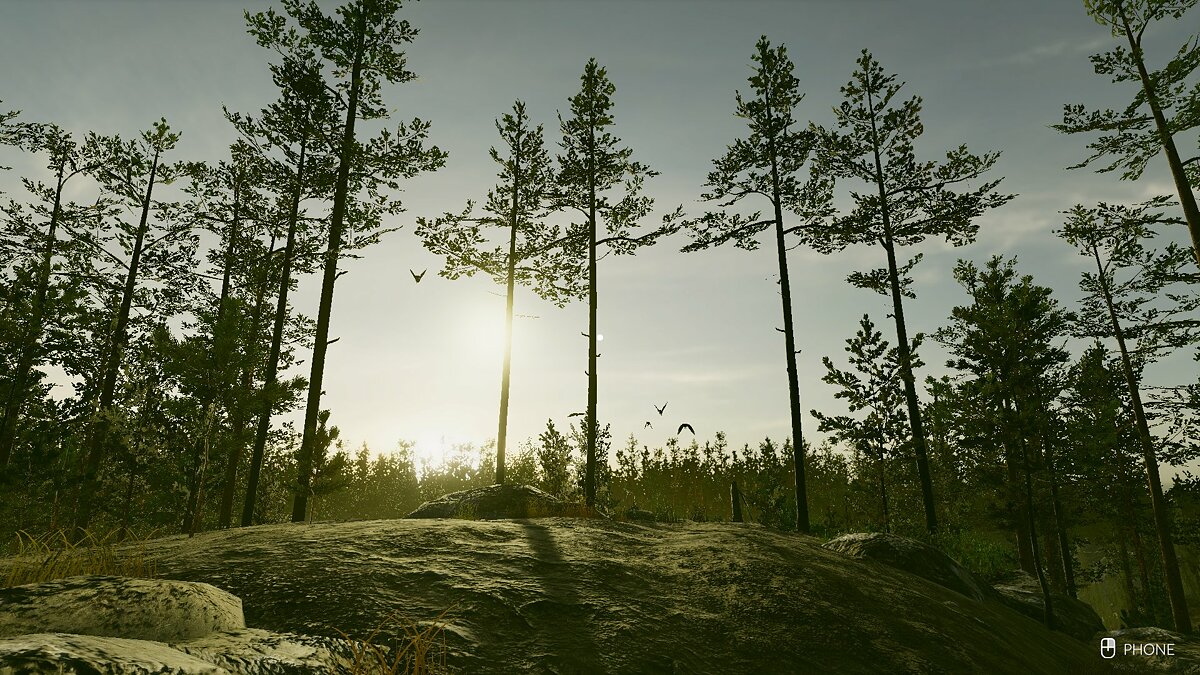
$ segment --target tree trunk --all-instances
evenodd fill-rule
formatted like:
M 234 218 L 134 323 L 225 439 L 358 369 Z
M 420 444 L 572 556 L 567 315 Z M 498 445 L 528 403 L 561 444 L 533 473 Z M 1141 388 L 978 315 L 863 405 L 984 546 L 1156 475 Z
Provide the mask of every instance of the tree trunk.
M 1144 63 L 1144 56 L 1138 39 L 1134 37 L 1123 5 L 1117 3 L 1119 17 L 1131 50 L 1130 54 L 1136 65 L 1144 94 L 1152 113 L 1159 139 L 1165 153 L 1189 231 L 1193 246 L 1193 255 L 1200 265 L 1200 208 L 1192 191 L 1180 157 L 1173 140 L 1173 135 L 1162 111 L 1157 94 L 1154 90 Z
M 136 476 L 135 468 L 135 463 L 131 457 L 129 464 L 129 469 L 126 490 L 122 512 L 122 520 L 117 539 L 118 543 L 124 541 L 130 533 L 130 519 L 133 495 Z
M 1035 575 L 1034 554 L 1031 536 L 1028 526 L 1029 518 L 1026 504 L 1019 493 L 1020 471 L 1020 465 L 1010 437 L 1006 432 L 1003 439 L 1006 469 L 1008 501 L 1012 507 L 1009 513 L 1013 520 L 1020 568 L 1031 575 Z
M 247 479 L 247 485 L 240 525 L 244 527 L 252 524 L 258 486 L 276 393 L 279 361 L 281 356 L 284 328 L 286 321 L 296 230 L 299 218 L 299 207 L 303 185 L 307 141 L 306 137 L 301 139 L 296 175 L 296 182 L 290 207 L 287 236 L 283 253 L 270 351 L 263 380 L 261 408 L 258 413 L 254 444 Z M 248 371 L 243 372 L 243 383 L 248 391 L 250 375 Z M 258 313 L 256 309 L 256 330 Z
M 200 486 L 203 479 L 201 470 L 202 464 L 203 440 L 201 431 L 193 440 L 190 464 L 192 474 L 188 490 L 188 499 L 181 527 L 181 533 L 189 535 L 195 534 L 193 528 L 196 523 L 195 515 L 198 509 Z M 208 412 L 206 407 L 203 413 L 207 416 Z
M 1018 443 L 1020 450 L 1022 467 L 1024 475 L 1025 493 L 1025 502 L 1030 543 L 1032 550 L 1034 566 L 1041 590 L 1043 599 L 1043 620 L 1046 627 L 1052 631 L 1055 627 L 1055 623 L 1051 593 L 1041 559 L 1040 546 L 1038 542 L 1030 463 L 1024 437 L 1018 437 Z M 1007 417 L 1008 405 L 1006 400 L 1005 405 Z
M 1163 495 L 1155 452 L 1141 400 L 1139 388 L 1120 323 L 1116 314 L 1114 304 L 1097 248 L 1093 247 L 1092 252 L 1098 268 L 1098 282 L 1103 295 L 1120 352 L 1122 366 L 1133 410 L 1147 478 L 1156 530 L 1160 546 L 1166 588 L 1171 608 L 1176 631 L 1186 634 L 1191 632 L 1192 627 L 1170 528 L 1168 508 Z
M 743 518 L 741 506 L 741 495 L 735 479 L 731 484 L 732 522 L 739 523 L 743 523 Z
M 298 469 L 297 487 L 291 517 L 292 522 L 303 522 L 306 515 L 321 398 L 333 295 L 348 198 L 350 172 L 354 149 L 354 131 L 362 82 L 363 52 L 365 48 L 366 16 L 361 7 L 358 12 L 356 42 L 350 76 L 350 84 L 343 137 L 341 143 L 339 165 L 332 212 L 312 359 L 302 441 L 297 459 Z
M 140 261 L 147 232 L 152 193 L 157 173 L 159 154 L 157 150 L 154 155 L 145 194 L 138 228 L 136 232 L 129 267 L 104 369 L 104 376 L 96 418 L 89 429 L 88 450 L 85 468 L 74 525 L 73 539 L 78 542 L 84 537 L 91 520 L 95 495 L 98 489 L 98 473 L 109 442 L 109 430 L 117 380 L 127 339 L 127 330 Z
M 1134 546 L 1135 559 L 1138 565 L 1139 581 L 1141 586 L 1145 613 L 1152 621 L 1157 617 L 1157 605 L 1151 583 L 1148 564 L 1137 521 L 1137 515 L 1131 488 L 1126 484 L 1123 491 L 1125 499 L 1125 507 L 1128 531 Z
M 1124 528 L 1120 526 L 1117 531 L 1118 548 L 1121 566 L 1122 577 L 1124 584 L 1129 612 L 1134 615 L 1139 612 L 1139 599 L 1133 582 L 1132 569 Z M 1120 628 L 1133 627 L 1122 622 Z
M 928 462 L 926 444 L 912 368 L 911 350 L 904 318 L 901 290 L 892 233 L 892 229 L 881 160 L 877 126 L 872 116 L 872 147 L 876 171 L 876 179 L 880 200 L 880 210 L 883 232 L 882 243 L 887 254 L 889 283 L 897 334 L 897 346 L 912 438 L 913 449 L 920 479 L 927 531 L 931 536 L 936 534 L 938 528 L 936 511 Z M 869 107 L 873 108 L 872 96 L 868 88 L 867 94 Z
M 273 358 L 267 365 L 268 370 L 261 394 L 261 409 L 244 503 L 241 526 L 249 526 L 253 515 L 261 467 L 265 450 L 265 444 L 275 393 L 275 378 L 282 334 L 282 323 L 278 311 L 286 312 L 287 290 L 281 290 L 281 301 L 277 304 L 272 349 Z M 267 267 L 257 293 L 253 310 L 252 335 L 247 347 L 252 357 L 242 370 L 242 391 L 248 394 L 252 391 L 254 366 L 253 356 L 257 349 L 253 349 L 262 326 L 262 308 L 266 288 L 269 282 L 269 271 L 270 259 L 275 251 L 273 238 L 269 249 Z M 236 463 L 226 467 L 226 490 L 232 502 L 233 481 L 229 479 L 230 472 L 236 474 Z M 244 419 L 240 411 L 235 414 L 235 433 L 240 432 Z M 281 274 L 286 278 L 288 271 L 288 254 L 286 245 Z
M 881 443 L 877 459 L 879 484 L 881 500 L 883 523 L 883 529 L 884 533 L 890 533 L 890 516 L 885 473 L 884 454 L 883 444 Z
M 52 263 L 56 241 L 56 232 L 61 216 L 61 198 L 65 180 L 65 163 L 59 163 L 54 201 L 43 253 L 39 265 L 37 286 L 27 326 L 23 332 L 17 366 L 12 378 L 0 421 L 0 470 L 7 466 L 15 441 L 17 422 L 27 395 L 28 380 L 35 361 L 35 353 L 44 327 L 45 305 L 52 268 Z
M 782 211 L 775 137 L 771 136 L 768 142 L 768 152 L 770 156 L 773 205 L 784 329 L 786 365 L 788 378 L 794 481 L 794 488 L 796 504 L 795 525 L 798 532 L 808 534 L 811 528 L 808 506 L 805 465 L 805 450 L 802 429 L 802 412 L 799 391 L 796 341 L 792 310 L 790 283 L 786 253 L 787 249 L 782 221 Z M 766 98 L 768 121 L 770 125 L 772 108 L 768 91 Z
M 597 309 L 598 305 L 597 288 L 597 216 L 594 159 L 594 132 L 592 132 L 588 158 L 589 206 L 589 323 L 588 338 L 589 342 L 588 363 L 588 396 L 586 413 L 587 427 L 586 433 L 585 504 L 589 509 L 595 507 L 596 485 L 596 462 L 598 435 L 598 383 L 597 364 L 598 322 Z
M 1047 437 L 1043 435 L 1042 439 L 1045 449 L 1045 458 L 1049 478 L 1052 502 L 1053 514 L 1063 572 L 1065 588 L 1068 596 L 1072 598 L 1077 598 L 1077 591 L 1073 567 L 1073 559 L 1067 529 L 1065 514 L 1059 494 L 1059 484 L 1054 457 L 1053 446 Z
M 520 186 L 520 161 L 521 151 L 519 136 L 513 150 L 514 162 L 514 170 L 512 190 L 512 203 L 510 215 L 510 238 L 507 265 L 507 279 L 505 325 L 505 339 L 501 386 L 497 441 L 496 473 L 495 478 L 497 484 L 505 484 L 505 461 L 509 400 L 515 282 L 516 248 L 518 229 L 519 192 Z

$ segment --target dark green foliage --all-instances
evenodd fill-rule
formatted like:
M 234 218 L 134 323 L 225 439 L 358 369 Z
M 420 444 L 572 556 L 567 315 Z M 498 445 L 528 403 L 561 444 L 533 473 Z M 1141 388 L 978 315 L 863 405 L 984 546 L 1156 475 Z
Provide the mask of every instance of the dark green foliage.
M 1175 140 L 1200 126 L 1200 82 L 1188 82 L 1200 63 L 1200 40 L 1194 34 L 1162 69 L 1152 70 L 1147 66 L 1142 39 L 1150 25 L 1166 19 L 1178 20 L 1197 4 L 1195 0 L 1084 0 L 1085 9 L 1099 24 L 1111 27 L 1113 36 L 1124 44 L 1090 58 L 1096 74 L 1110 76 L 1114 84 L 1133 82 L 1138 88 L 1130 103 L 1122 110 L 1107 109 L 1091 111 L 1078 104 L 1064 106 L 1063 123 L 1052 127 L 1066 133 L 1101 133 L 1100 137 L 1088 145 L 1093 154 L 1072 168 L 1082 168 L 1101 158 L 1112 157 L 1112 162 L 1097 171 L 1104 172 L 1122 169 L 1122 180 L 1138 180 L 1150 159 L 1161 152 L 1165 154 L 1190 234 L 1194 260 L 1200 264 L 1200 211 L 1193 191 L 1200 183 L 1200 155 L 1182 158 Z
M 903 447 L 910 437 L 899 376 L 899 351 L 889 346 L 866 314 L 860 321 L 860 329 L 854 337 L 847 339 L 846 351 L 850 354 L 850 363 L 855 372 L 838 370 L 827 356 L 822 359 L 827 371 L 822 381 L 839 388 L 834 397 L 846 400 L 849 412 L 866 411 L 866 416 L 828 416 L 813 409 L 812 414 L 819 421 L 818 431 L 829 433 L 831 441 L 853 449 L 855 457 L 862 460 L 859 476 L 866 476 L 868 467 L 877 479 L 881 522 L 884 533 L 890 531 L 888 476 L 893 472 L 886 467 L 907 454 Z M 911 349 L 916 366 L 922 365 L 914 354 L 922 336 L 918 334 Z

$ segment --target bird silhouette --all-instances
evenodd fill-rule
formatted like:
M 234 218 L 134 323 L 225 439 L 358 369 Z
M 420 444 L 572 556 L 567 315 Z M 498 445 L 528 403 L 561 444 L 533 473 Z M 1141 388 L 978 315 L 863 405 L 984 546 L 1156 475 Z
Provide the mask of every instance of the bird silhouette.
M 410 273 L 413 277 L 416 283 L 420 283 L 423 277 L 427 273 L 427 269 L 422 271 L 419 275 L 410 269 Z
M 575 412 L 568 415 L 569 417 L 582 416 L 586 415 L 586 413 L 584 412 Z
M 645 428 L 653 428 L 653 427 L 651 423 L 652 422 L 646 421 L 644 427 Z
M 687 423 L 682 423 L 679 427 L 677 431 L 677 435 L 681 433 L 685 428 L 689 431 L 695 436 L 695 432 L 691 425 Z
M 669 402 L 665 402 L 662 407 L 657 407 L 659 406 L 655 405 L 654 406 L 659 415 L 662 416 Z

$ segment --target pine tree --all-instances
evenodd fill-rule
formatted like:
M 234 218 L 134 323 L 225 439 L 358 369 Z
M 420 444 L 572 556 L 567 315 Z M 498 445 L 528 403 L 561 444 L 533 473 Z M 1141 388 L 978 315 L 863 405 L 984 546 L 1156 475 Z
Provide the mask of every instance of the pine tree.
M 1132 207 L 1102 204 L 1094 210 L 1078 205 L 1068 212 L 1068 219 L 1058 234 L 1095 263 L 1096 273 L 1084 273 L 1080 285 L 1085 294 L 1078 331 L 1081 336 L 1115 340 L 1140 443 L 1164 570 L 1164 576 L 1176 630 L 1185 634 L 1192 630 L 1171 530 L 1168 509 L 1162 490 L 1155 444 L 1142 398 L 1138 364 L 1149 362 L 1155 353 L 1176 342 L 1193 343 L 1186 321 L 1182 334 L 1175 322 L 1163 322 L 1162 312 L 1151 303 L 1173 282 L 1182 278 L 1183 250 L 1171 244 L 1160 254 L 1144 245 L 1151 236 L 1149 225 L 1160 220 L 1162 215 L 1150 212 L 1153 203 Z M 1136 352 L 1129 343 L 1130 339 L 1137 342 Z
M 810 128 L 796 128 L 795 109 L 803 98 L 784 46 L 772 49 L 765 35 L 756 43 L 755 72 L 749 79 L 755 97 L 748 100 L 736 91 L 736 115 L 746 120 L 750 129 L 749 138 L 736 140 L 714 164 L 705 185 L 710 190 L 701 196 L 706 201 L 715 201 L 724 209 L 738 204 L 748 196 L 764 197 L 770 203 L 771 213 L 764 220 L 761 211 L 746 215 L 717 210 L 687 223 L 696 239 L 682 250 L 695 251 L 732 241 L 737 247 L 752 251 L 759 246 L 758 235 L 770 228 L 774 234 L 783 316 L 783 328 L 788 384 L 796 503 L 795 526 L 800 533 L 810 531 L 805 475 L 804 447 L 797 364 L 796 334 L 792 306 L 792 283 L 787 260 L 787 235 L 795 235 L 804 228 L 821 225 L 832 212 L 832 183 L 827 173 L 810 172 L 806 181 L 801 173 L 813 153 L 819 136 Z M 783 212 L 795 215 L 795 222 L 785 226 Z
M 515 101 L 512 112 L 495 123 L 507 150 L 505 157 L 495 148 L 490 148 L 490 157 L 501 166 L 499 184 L 489 192 L 482 217 L 471 219 L 472 203 L 460 214 L 446 214 L 435 220 L 419 219 L 417 232 L 428 250 L 447 259 L 441 275 L 452 280 L 481 271 L 506 288 L 505 341 L 501 381 L 495 481 L 499 484 L 505 483 L 507 438 L 515 284 L 534 286 L 539 296 L 561 307 L 581 294 L 580 284 L 582 273 L 578 259 L 564 255 L 559 227 L 545 225 L 554 186 L 554 175 L 549 156 L 544 148 L 542 124 L 532 128 L 523 101 Z M 488 249 L 489 243 L 480 226 L 504 228 L 508 233 L 507 243 Z
M 567 250 L 587 262 L 586 290 L 589 304 L 588 353 L 588 398 L 586 415 L 585 503 L 589 507 L 595 506 L 597 436 L 600 429 L 597 414 L 598 392 L 598 284 L 597 265 L 601 245 L 618 255 L 635 253 L 638 248 L 654 244 L 660 238 L 678 230 L 681 208 L 663 218 L 663 224 L 637 237 L 631 233 L 651 211 L 654 199 L 640 195 L 646 178 L 658 175 L 645 165 L 631 160 L 632 149 L 619 147 L 620 139 L 607 130 L 614 124 L 612 113 L 614 86 L 595 59 L 589 59 L 581 77 L 581 91 L 569 99 L 571 117 L 560 121 L 563 137 L 555 195 L 552 202 L 555 208 L 573 210 L 582 216 L 583 222 L 571 224 L 566 233 Z M 615 202 L 608 195 L 619 188 L 624 194 Z
M 356 121 L 387 118 L 388 112 L 379 93 L 383 82 L 404 83 L 417 77 L 407 69 L 404 55 L 396 47 L 415 38 L 418 31 L 396 15 L 401 5 L 400 0 L 354 0 L 339 8 L 335 18 L 324 14 L 315 1 L 283 0 L 284 9 L 303 30 L 303 35 L 287 25 L 287 20 L 271 11 L 248 17 L 258 44 L 280 51 L 285 57 L 309 48 L 330 66 L 336 83 L 323 85 L 334 92 L 345 118 L 328 148 L 338 159 L 311 365 L 303 435 L 297 461 L 298 481 L 292 512 L 293 523 L 305 520 L 318 423 L 331 317 L 334 287 L 343 248 L 361 248 L 379 240 L 381 215 L 401 212 L 399 201 L 388 199 L 380 190 L 400 188 L 397 180 L 442 167 L 446 154 L 436 148 L 423 146 L 430 124 L 419 119 L 400 125 L 394 134 L 386 130 L 367 142 L 356 139 Z M 350 225 L 359 239 L 349 239 Z M 355 197 L 366 192 L 362 201 Z
M 890 295 L 914 451 L 921 483 L 927 529 L 931 534 L 937 530 L 937 517 L 927 456 L 925 433 L 920 414 L 902 297 L 914 297 L 909 274 L 922 257 L 919 253 L 901 267 L 897 260 L 898 248 L 917 245 L 930 237 L 939 237 L 956 246 L 972 242 L 978 230 L 977 216 L 1006 202 L 1013 197 L 995 192 L 1000 180 L 981 183 L 979 187 L 956 192 L 951 188 L 977 180 L 994 165 L 1000 153 L 971 154 L 964 145 L 948 152 L 944 163 L 917 161 L 913 143 L 925 130 L 920 120 L 921 98 L 914 97 L 897 105 L 893 102 L 903 85 L 885 73 L 871 54 L 864 49 L 852 78 L 841 90 L 845 99 L 834 111 L 840 132 L 820 131 L 822 139 L 821 167 L 837 177 L 855 178 L 872 187 L 865 193 L 852 192 L 855 210 L 835 218 L 831 226 L 808 231 L 810 243 L 818 250 L 829 254 L 853 244 L 881 245 L 887 256 L 886 268 L 851 273 L 847 279 L 852 285 Z
M 1136 81 L 1138 90 L 1129 104 L 1119 112 L 1109 109 L 1089 111 L 1081 104 L 1064 105 L 1063 123 L 1051 127 L 1066 133 L 1101 133 L 1100 138 L 1087 145 L 1094 153 L 1071 169 L 1085 167 L 1104 157 L 1115 157 L 1112 162 L 1097 170 L 1105 173 L 1121 168 L 1123 180 L 1136 180 L 1140 178 L 1150 160 L 1161 152 L 1165 155 L 1190 234 L 1194 259 L 1200 265 L 1200 211 L 1193 191 L 1200 182 L 1200 155 L 1182 159 L 1176 144 L 1177 137 L 1200 126 L 1196 109 L 1200 96 L 1200 85 L 1194 85 L 1188 91 L 1188 80 L 1200 65 L 1200 39 L 1194 34 L 1162 69 L 1152 71 L 1147 67 L 1143 44 L 1144 31 L 1152 24 L 1169 18 L 1179 20 L 1198 0 L 1083 0 L 1086 11 L 1097 23 L 1110 27 L 1114 38 L 1123 39 L 1126 45 L 1090 57 L 1096 74 L 1109 76 L 1114 84 Z

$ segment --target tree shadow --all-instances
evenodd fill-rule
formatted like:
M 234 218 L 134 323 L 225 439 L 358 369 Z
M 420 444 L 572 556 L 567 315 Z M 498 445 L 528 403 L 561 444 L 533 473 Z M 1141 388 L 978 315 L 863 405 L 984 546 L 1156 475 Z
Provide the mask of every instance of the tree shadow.
M 537 633 L 534 644 L 545 650 L 540 653 L 530 653 L 529 657 L 540 665 L 553 667 L 555 672 L 595 672 L 600 666 L 601 660 L 594 633 L 599 606 L 582 600 L 577 590 L 580 583 L 584 583 L 579 565 L 572 565 L 564 560 L 550 529 L 543 525 L 525 520 L 519 522 L 523 528 L 535 560 L 531 573 L 543 588 L 543 595 L 516 608 L 518 615 Z

